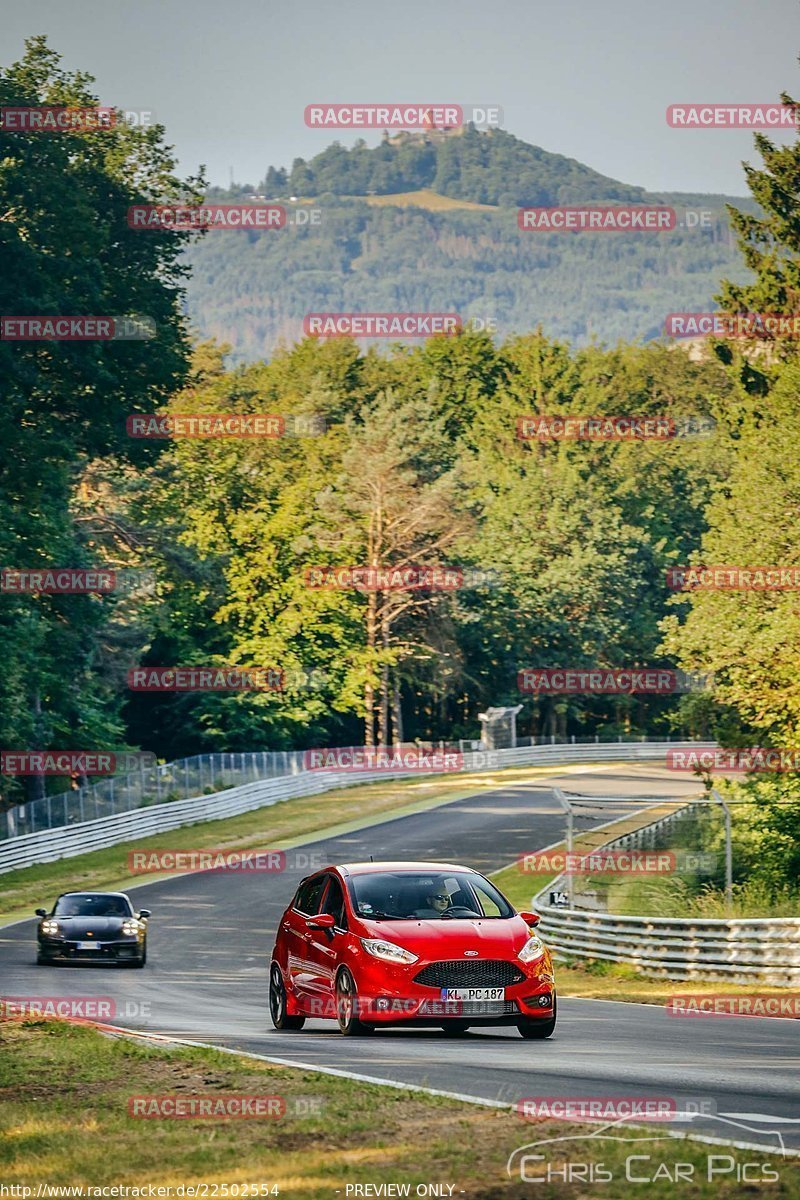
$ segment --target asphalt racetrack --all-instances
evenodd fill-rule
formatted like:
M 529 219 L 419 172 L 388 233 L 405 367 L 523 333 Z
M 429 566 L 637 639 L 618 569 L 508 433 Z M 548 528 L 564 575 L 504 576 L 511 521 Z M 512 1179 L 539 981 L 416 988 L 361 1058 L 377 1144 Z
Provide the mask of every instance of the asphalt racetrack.
M 119 1026 L 221 1045 L 291 1061 L 513 1104 L 525 1097 L 647 1097 L 673 1100 L 680 1112 L 700 1113 L 676 1124 L 677 1129 L 754 1144 L 800 1148 L 800 1020 L 730 1017 L 674 1018 L 661 1007 L 559 997 L 559 1020 L 555 1036 L 544 1042 L 522 1041 L 515 1028 L 476 1029 L 459 1038 L 448 1038 L 439 1030 L 391 1030 L 363 1039 L 341 1037 L 334 1022 L 308 1020 L 302 1032 L 274 1032 L 267 1010 L 267 969 L 278 920 L 304 871 L 300 867 L 280 874 L 213 872 L 180 875 L 131 889 L 135 904 L 152 909 L 147 967 L 142 971 L 90 966 L 60 968 L 35 966 L 35 919 L 0 929 L 0 992 L 5 996 L 113 996 Z M 678 777 L 656 764 L 598 766 L 503 787 L 303 847 L 323 854 L 324 862 L 391 859 L 429 859 L 461 863 L 489 872 L 561 839 L 565 820 L 548 785 L 604 796 L 684 796 L 697 792 L 696 780 Z M 597 818 L 605 823 L 631 809 L 610 805 Z M 264 846 L 269 848 L 270 808 L 264 808 Z M 536 1137 L 532 1127 L 521 1125 L 521 1143 Z M 690 991 L 692 986 L 675 984 L 675 992 Z M 49 906 L 54 897 L 42 894 L 41 904 Z

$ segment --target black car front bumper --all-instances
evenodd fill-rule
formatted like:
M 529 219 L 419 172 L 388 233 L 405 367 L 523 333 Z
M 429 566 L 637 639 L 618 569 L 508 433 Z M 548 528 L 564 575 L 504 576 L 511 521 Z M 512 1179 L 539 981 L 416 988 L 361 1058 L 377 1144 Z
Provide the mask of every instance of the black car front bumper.
M 78 941 L 63 939 L 40 938 L 38 943 L 40 959 L 48 961 L 97 962 L 138 962 L 144 954 L 144 943 L 134 938 L 115 940 L 98 940 L 88 949 L 79 946 Z

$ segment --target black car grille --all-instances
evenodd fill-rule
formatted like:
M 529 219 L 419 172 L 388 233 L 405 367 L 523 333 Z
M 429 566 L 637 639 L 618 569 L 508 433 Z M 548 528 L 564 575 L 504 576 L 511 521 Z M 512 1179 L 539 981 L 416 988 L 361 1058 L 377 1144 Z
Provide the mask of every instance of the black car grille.
M 442 988 L 467 987 L 504 987 L 518 983 L 525 979 L 524 973 L 512 962 L 501 960 L 445 960 L 430 964 L 424 968 L 414 977 L 414 981 L 421 985 Z
M 456 1018 L 490 1016 L 519 1015 L 519 1009 L 515 1001 L 497 1001 L 493 1002 L 469 1001 L 458 1004 L 459 1012 L 453 1014 Z

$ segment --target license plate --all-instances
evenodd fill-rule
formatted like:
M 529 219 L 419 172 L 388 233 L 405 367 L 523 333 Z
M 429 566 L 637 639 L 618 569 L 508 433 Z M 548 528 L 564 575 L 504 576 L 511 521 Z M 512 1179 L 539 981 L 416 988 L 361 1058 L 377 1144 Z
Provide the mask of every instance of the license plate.
M 81 941 L 76 943 L 76 948 L 79 950 L 94 950 L 99 948 L 97 943 L 89 941 Z
M 502 986 L 498 988 L 454 988 L 441 990 L 441 999 L 448 1001 L 496 1001 L 505 999 L 505 990 Z

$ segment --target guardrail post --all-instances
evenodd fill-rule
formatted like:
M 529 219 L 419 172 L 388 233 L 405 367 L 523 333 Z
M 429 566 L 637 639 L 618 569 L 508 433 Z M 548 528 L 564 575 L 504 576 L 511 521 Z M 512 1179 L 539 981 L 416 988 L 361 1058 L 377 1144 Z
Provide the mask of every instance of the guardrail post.
M 566 813 L 566 834 L 565 839 L 567 855 L 571 856 L 573 848 L 574 825 L 573 808 L 560 788 L 554 788 L 554 793 L 559 804 Z M 573 881 L 571 872 L 567 870 L 566 874 L 568 901 L 568 908 L 573 908 Z
M 712 794 L 720 805 L 724 814 L 725 828 L 725 887 L 726 909 L 727 915 L 731 915 L 733 901 L 732 888 L 732 834 L 730 809 L 717 790 L 712 788 Z

